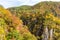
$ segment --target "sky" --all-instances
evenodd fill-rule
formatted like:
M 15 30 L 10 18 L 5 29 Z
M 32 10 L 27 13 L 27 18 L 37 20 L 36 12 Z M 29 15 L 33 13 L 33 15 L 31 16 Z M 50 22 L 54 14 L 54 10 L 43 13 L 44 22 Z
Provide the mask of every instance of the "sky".
M 44 1 L 55 1 L 59 2 L 60 0 L 0 0 L 0 5 L 2 5 L 6 8 L 17 6 L 26 5 L 31 5 L 31 6 L 36 4 L 37 3 Z

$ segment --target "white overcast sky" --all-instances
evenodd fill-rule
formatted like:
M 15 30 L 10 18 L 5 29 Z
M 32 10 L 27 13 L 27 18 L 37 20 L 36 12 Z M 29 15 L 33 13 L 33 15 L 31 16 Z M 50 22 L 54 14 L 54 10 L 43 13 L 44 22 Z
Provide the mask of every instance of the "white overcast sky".
M 60 0 L 0 0 L 0 5 L 2 5 L 6 8 L 11 7 L 24 5 L 33 5 L 39 2 L 44 1 L 55 1 L 59 2 Z

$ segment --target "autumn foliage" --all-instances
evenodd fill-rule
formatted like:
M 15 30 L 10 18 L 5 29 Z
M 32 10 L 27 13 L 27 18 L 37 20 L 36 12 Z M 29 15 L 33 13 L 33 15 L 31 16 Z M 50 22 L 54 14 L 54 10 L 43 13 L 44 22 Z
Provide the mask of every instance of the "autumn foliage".
M 25 24 L 24 26 L 22 20 L 21 20 L 17 17 L 14 15 L 13 15 L 7 10 L 2 7 L 0 7 L 0 40 L 34 40 L 32 39 L 37 40 L 34 35 L 31 34 L 28 29 L 24 28 Z
M 13 7 L 5 9 L 1 6 L 0 7 L 0 40 L 60 40 L 60 2 L 41 2 L 33 6 L 28 6 L 26 5 L 18 7 Z
M 27 5 L 23 6 L 17 7 L 8 8 L 8 9 L 11 13 L 19 18 L 23 21 L 23 25 L 26 25 L 27 26 L 29 31 L 33 34 L 35 35 L 38 40 L 60 40 L 60 2 L 48 2 L 44 1 L 46 2 L 41 2 L 33 6 L 25 6 Z

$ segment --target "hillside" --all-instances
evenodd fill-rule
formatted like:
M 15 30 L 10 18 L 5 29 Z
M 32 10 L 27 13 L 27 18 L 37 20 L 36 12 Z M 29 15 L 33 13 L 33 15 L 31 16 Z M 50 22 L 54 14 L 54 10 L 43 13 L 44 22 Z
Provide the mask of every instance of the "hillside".
M 39 10 L 40 13 L 45 13 L 45 11 L 47 11 L 52 12 L 55 16 L 59 16 L 60 14 L 60 2 L 45 2 L 47 1 L 43 2 L 37 4 L 33 6 L 35 10 L 36 9 L 40 9 Z
M 27 25 L 27 26 L 31 33 L 35 35 L 36 36 L 38 40 L 43 40 L 41 39 L 46 40 L 60 40 L 60 2 L 53 2 L 49 1 L 51 2 L 44 1 L 46 2 L 41 2 L 33 6 L 28 6 L 30 7 L 24 6 L 25 7 L 20 6 L 22 7 L 15 7 L 6 9 L 8 10 L 14 15 L 21 19 L 23 21 L 23 25 Z M 25 9 L 26 8 L 28 9 Z
M 0 40 L 37 40 L 35 36 L 30 33 L 27 27 L 28 26 L 23 25 L 23 24 L 22 20 L 17 17 L 16 16 L 11 14 L 8 10 L 4 9 L 1 5 L 0 7 Z
M 25 5 L 25 6 L 16 7 L 8 8 L 9 10 L 15 12 L 13 11 L 17 12 L 17 14 L 21 11 L 21 13 L 24 12 L 24 13 L 27 12 L 32 13 L 30 12 L 34 13 L 32 12 L 36 13 L 37 12 L 41 13 L 45 13 L 45 11 L 48 11 L 52 13 L 56 16 L 60 17 L 60 10 L 59 12 L 60 8 L 60 2 L 48 2 L 44 1 L 46 2 L 41 2 L 33 6 L 29 6 Z M 19 11 L 17 11 L 17 10 L 18 10 Z

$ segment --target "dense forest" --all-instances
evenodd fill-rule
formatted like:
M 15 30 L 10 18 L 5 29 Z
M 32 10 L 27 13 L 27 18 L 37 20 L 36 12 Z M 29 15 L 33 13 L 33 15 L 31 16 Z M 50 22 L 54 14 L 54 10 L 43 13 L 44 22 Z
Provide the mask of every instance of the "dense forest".
M 60 40 L 60 2 L 53 2 L 49 1 L 51 2 L 44 1 L 46 2 L 41 2 L 33 6 L 23 5 L 24 6 L 15 7 L 11 7 L 6 9 L 2 6 L 0 4 L 0 40 Z

